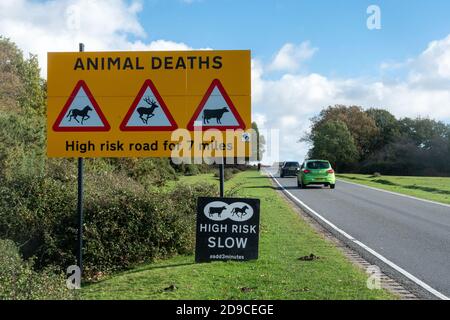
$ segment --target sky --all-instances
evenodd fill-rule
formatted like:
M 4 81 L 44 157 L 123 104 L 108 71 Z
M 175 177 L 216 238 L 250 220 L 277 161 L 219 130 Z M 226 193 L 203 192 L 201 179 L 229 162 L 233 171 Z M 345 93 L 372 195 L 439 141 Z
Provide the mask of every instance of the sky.
M 46 77 L 46 52 L 51 51 L 77 51 L 79 41 L 85 43 L 87 51 L 108 50 L 178 50 L 201 49 L 250 49 L 252 53 L 252 119 L 257 122 L 262 131 L 274 129 L 279 130 L 280 143 L 279 150 L 280 160 L 303 160 L 310 146 L 296 141 L 309 130 L 310 119 L 329 105 L 340 104 L 385 108 L 398 117 L 428 117 L 450 123 L 450 0 L 348 0 L 344 1 L 314 0 L 279 1 L 271 0 L 62 0 L 55 1 L 0 0 L 0 35 L 10 37 L 24 52 L 37 54 L 42 68 L 42 77 Z M 372 4 L 380 9 L 380 29 L 369 29 L 366 22 L 372 18 L 373 12 L 366 12 Z M 265 162 L 276 161 L 277 155 L 267 152 Z

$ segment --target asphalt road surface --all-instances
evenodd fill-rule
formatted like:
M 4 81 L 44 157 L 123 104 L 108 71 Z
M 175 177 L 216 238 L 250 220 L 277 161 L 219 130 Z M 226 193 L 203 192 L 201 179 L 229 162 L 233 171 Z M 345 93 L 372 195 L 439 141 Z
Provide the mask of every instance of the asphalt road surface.
M 297 189 L 296 178 L 280 178 L 272 171 L 277 181 L 290 193 L 330 222 L 384 257 L 444 295 L 450 298 L 450 206 L 441 205 L 376 190 L 341 181 L 337 181 L 335 190 L 312 186 L 307 189 Z

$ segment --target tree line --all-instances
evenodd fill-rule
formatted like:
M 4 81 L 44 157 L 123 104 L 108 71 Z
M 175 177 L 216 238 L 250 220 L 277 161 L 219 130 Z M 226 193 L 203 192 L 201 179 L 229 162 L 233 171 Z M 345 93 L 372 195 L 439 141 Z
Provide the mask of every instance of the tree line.
M 311 147 L 308 153 L 308 159 L 327 159 L 334 165 L 338 172 L 347 172 L 371 174 L 376 172 L 391 175 L 450 176 L 450 125 L 445 123 L 428 118 L 397 118 L 388 111 L 383 109 L 372 108 L 365 110 L 359 106 L 334 105 L 322 110 L 319 114 L 311 119 L 312 123 L 311 130 L 299 140 L 310 143 Z

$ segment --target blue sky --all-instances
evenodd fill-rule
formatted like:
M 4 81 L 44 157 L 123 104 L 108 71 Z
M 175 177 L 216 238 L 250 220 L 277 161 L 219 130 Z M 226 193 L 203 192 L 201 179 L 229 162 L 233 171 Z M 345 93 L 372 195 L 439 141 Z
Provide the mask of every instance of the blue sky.
M 42 77 L 46 76 L 47 51 L 77 51 L 79 41 L 85 43 L 87 51 L 140 50 L 242 49 L 252 49 L 252 118 L 262 130 L 278 130 L 280 138 L 279 157 L 302 160 L 309 147 L 296 141 L 309 130 L 310 118 L 318 114 L 322 109 L 334 104 L 357 105 L 365 108 L 376 107 L 386 109 L 397 117 L 426 117 L 450 123 L 450 0 L 347 0 L 343 1 L 321 0 L 277 1 L 271 0 L 72 0 L 0 0 L 0 34 L 11 38 L 24 52 L 38 54 Z M 373 4 L 381 9 L 381 30 L 367 29 L 367 8 Z
M 283 44 L 289 42 L 298 43 L 309 39 L 312 46 L 319 49 L 313 60 L 308 64 L 308 70 L 322 74 L 339 76 L 378 75 L 378 65 L 385 61 L 401 61 L 419 54 L 431 39 L 439 39 L 445 37 L 450 30 L 450 1 L 443 0 L 431 1 L 407 0 L 370 1 L 358 0 L 332 1 L 328 0 L 302 1 L 250 0 L 246 1 L 218 0 L 195 1 L 188 3 L 178 0 L 161 1 L 163 0 L 146 1 L 139 17 L 150 39 L 170 39 L 174 41 L 187 43 L 195 48 L 208 47 L 219 49 L 251 49 L 253 57 L 268 61 Z M 366 27 L 366 8 L 373 3 L 379 5 L 382 11 L 382 29 L 369 31 Z

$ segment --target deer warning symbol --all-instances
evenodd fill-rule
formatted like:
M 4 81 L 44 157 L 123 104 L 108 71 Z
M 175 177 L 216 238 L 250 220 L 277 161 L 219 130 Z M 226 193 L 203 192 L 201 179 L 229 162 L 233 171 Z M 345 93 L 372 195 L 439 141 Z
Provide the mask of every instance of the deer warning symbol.
M 123 131 L 171 131 L 177 129 L 178 127 L 162 98 L 151 80 L 146 80 L 133 102 L 119 128 Z
M 219 80 L 215 78 L 212 82 L 188 124 L 187 128 L 192 131 L 194 130 L 194 126 L 201 125 L 202 130 L 213 129 L 223 130 L 230 129 L 245 129 L 245 125 L 237 110 L 228 94 Z
M 110 126 L 99 106 L 88 87 L 86 83 L 83 80 L 79 80 L 55 122 L 53 126 L 53 131 L 71 131 L 75 132 L 82 131 L 110 131 Z

